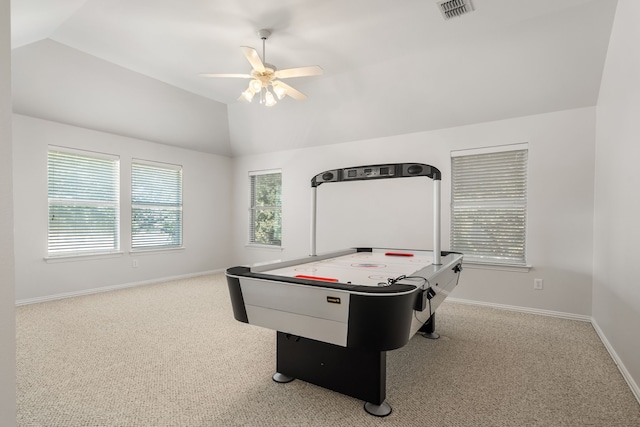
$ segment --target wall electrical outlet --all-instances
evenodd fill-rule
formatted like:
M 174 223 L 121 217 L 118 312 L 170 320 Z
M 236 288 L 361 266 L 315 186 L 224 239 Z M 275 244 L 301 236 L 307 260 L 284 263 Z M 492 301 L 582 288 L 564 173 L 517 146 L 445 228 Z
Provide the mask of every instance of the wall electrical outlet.
M 543 288 L 543 279 L 534 279 L 534 289 L 538 290 L 542 290 Z
M 138 266 L 138 261 L 137 259 L 133 259 L 132 262 L 132 266 L 133 268 L 137 268 Z

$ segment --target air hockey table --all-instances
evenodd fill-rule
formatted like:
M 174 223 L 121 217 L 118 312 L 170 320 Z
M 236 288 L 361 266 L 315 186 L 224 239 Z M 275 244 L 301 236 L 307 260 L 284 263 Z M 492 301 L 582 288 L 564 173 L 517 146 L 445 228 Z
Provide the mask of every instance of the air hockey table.
M 416 333 L 429 338 L 438 338 L 435 328 L 435 311 L 457 284 L 462 267 L 462 253 L 440 251 L 440 171 L 433 166 L 417 163 L 401 163 L 334 169 L 312 177 L 312 208 L 311 255 L 304 258 L 253 266 L 240 266 L 227 269 L 226 274 L 235 320 L 277 331 L 276 372 L 272 379 L 280 384 L 299 379 L 366 401 L 364 410 L 375 416 L 388 416 L 392 410 L 386 400 L 386 352 L 404 346 Z M 319 255 L 315 254 L 316 190 L 321 183 L 426 176 L 434 181 L 434 250 L 360 247 Z

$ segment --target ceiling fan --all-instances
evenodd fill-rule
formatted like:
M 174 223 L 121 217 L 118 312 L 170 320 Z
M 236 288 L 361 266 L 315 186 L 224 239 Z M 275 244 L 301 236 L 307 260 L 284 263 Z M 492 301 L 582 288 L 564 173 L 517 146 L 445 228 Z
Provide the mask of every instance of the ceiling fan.
M 311 66 L 279 70 L 273 65 L 265 62 L 265 43 L 271 34 L 271 31 L 264 29 L 257 32 L 262 41 L 263 45 L 262 60 L 254 48 L 243 46 L 241 48 L 243 53 L 253 68 L 250 74 L 200 74 L 200 76 L 207 77 L 220 77 L 243 78 L 252 79 L 248 87 L 241 95 L 239 100 L 251 102 L 255 95 L 259 94 L 260 103 L 266 106 L 272 106 L 277 103 L 276 98 L 281 99 L 287 95 L 296 100 L 303 100 L 307 98 L 304 94 L 287 84 L 279 80 L 280 79 L 320 75 L 324 72 L 319 66 Z

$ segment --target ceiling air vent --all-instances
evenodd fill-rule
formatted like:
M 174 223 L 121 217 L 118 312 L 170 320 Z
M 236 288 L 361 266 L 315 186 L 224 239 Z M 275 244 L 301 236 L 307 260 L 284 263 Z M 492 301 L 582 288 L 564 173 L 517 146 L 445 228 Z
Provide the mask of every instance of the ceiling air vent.
M 473 11 L 473 8 L 470 0 L 448 0 L 439 2 L 438 4 L 445 20 L 460 16 Z

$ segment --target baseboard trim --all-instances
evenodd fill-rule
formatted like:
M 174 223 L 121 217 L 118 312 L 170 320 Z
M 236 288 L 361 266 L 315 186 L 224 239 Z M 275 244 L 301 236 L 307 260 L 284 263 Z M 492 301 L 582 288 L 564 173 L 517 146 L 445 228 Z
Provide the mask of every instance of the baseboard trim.
M 20 306 L 25 305 L 50 301 L 63 299 L 106 292 L 122 289 L 171 281 L 196 277 L 224 272 L 226 269 L 213 270 L 165 277 L 136 282 L 108 286 L 58 294 L 40 297 L 16 300 L 16 306 Z
M 508 305 L 484 302 L 448 297 L 447 296 L 446 301 L 455 303 L 479 306 L 511 311 L 547 316 L 571 320 L 590 322 L 592 320 L 591 316 L 570 313 L 539 309 L 517 306 Z
M 623 377 L 629 386 L 631 390 L 640 405 L 640 389 L 639 385 L 635 382 L 633 378 L 617 354 L 615 350 L 606 337 L 604 333 L 599 326 L 596 321 L 592 317 L 591 322 L 593 327 L 600 339 L 612 358 L 614 362 L 617 366 Z

